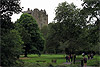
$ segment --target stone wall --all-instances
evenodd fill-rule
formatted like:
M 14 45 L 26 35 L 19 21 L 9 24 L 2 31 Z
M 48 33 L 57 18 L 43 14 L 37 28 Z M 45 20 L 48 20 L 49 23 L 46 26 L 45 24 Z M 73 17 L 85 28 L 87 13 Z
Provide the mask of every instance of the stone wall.
M 32 15 L 35 19 L 37 22 L 40 29 L 45 25 L 48 25 L 48 14 L 47 16 L 46 11 L 41 9 L 41 10 L 36 9 L 32 10 L 31 11 L 28 7 L 28 10 L 23 12 L 23 13 L 27 13 Z

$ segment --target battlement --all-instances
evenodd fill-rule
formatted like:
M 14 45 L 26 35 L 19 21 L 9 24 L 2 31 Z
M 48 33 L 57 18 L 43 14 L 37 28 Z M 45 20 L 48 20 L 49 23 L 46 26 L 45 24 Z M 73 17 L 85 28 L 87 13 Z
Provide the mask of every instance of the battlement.
M 32 15 L 35 19 L 37 22 L 40 29 L 45 25 L 48 25 L 48 15 L 45 10 L 40 9 L 42 10 L 40 10 L 36 8 L 34 10 L 30 10 L 28 7 L 28 10 L 23 12 L 23 13 L 27 13 Z

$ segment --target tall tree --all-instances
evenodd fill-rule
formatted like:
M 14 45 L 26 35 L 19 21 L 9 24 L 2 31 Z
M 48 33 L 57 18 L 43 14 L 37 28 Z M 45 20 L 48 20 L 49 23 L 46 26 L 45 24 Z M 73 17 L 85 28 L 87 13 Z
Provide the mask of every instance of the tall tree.
M 20 0 L 13 0 L 15 1 L 11 0 L 1 0 L 0 2 L 1 6 L 0 4 L 0 10 L 1 18 L 0 16 L 1 23 L 0 21 L 1 27 L 1 28 L 10 29 L 13 27 L 13 23 L 11 21 L 11 15 L 12 17 L 13 13 L 17 13 L 17 15 L 20 11 L 21 13 L 22 8 L 21 10 L 20 4 Z
M 83 14 L 85 11 L 88 18 L 89 16 L 89 21 L 88 19 L 89 23 L 92 19 L 96 18 L 96 21 L 99 21 L 100 19 L 100 0 L 81 0 L 85 3 L 82 4 L 83 8 L 82 12 L 83 10 Z M 95 22 L 95 24 L 99 24 L 99 22 Z
M 20 18 L 20 20 L 19 18 L 16 22 L 16 29 L 21 33 L 22 39 L 24 42 L 23 48 L 25 49 L 25 57 L 27 57 L 28 52 L 32 52 L 40 54 L 41 50 L 42 51 L 44 47 L 44 41 L 45 43 L 43 36 L 41 34 L 36 21 L 31 15 L 27 14 L 22 14 Z
M 0 45 L 1 49 L 0 56 L 1 54 L 1 59 L 0 63 L 1 61 L 0 67 L 1 65 L 4 66 L 11 66 L 15 65 L 16 61 L 16 56 L 20 53 L 22 41 L 21 42 L 21 38 L 16 30 L 11 30 L 14 29 L 14 26 L 12 22 L 11 21 L 11 15 L 12 17 L 13 13 L 17 13 L 21 12 L 22 8 L 21 10 L 20 4 L 20 0 L 0 0 L 0 27 L 1 25 L 0 29 L 1 37 L 0 35 L 1 40 L 1 44 Z
M 89 25 L 88 26 L 89 31 L 88 34 L 89 32 L 88 40 L 89 38 L 89 43 L 93 44 L 92 45 L 91 49 L 92 48 L 95 48 L 93 47 L 98 46 L 99 43 L 100 45 L 100 33 L 99 35 L 100 31 L 100 21 L 99 23 L 100 19 L 100 0 L 83 0 L 84 3 L 82 4 L 83 8 L 81 12 L 81 13 L 85 14 L 86 18 L 89 18 L 89 20 L 87 20 L 87 22 Z M 93 51 L 93 49 L 91 50 Z M 99 49 L 98 48 L 98 50 L 99 50 Z
M 55 19 L 59 24 L 60 22 L 60 26 L 61 25 L 59 29 L 61 30 L 60 36 L 62 37 L 61 40 L 62 38 L 61 42 L 65 44 L 66 44 L 67 48 L 70 49 L 71 53 L 74 49 L 74 51 L 78 49 L 80 49 L 78 48 L 82 45 L 80 44 L 78 44 L 78 39 L 81 33 L 82 33 L 82 29 L 84 28 L 86 24 L 85 25 L 85 20 L 81 18 L 83 17 L 80 15 L 80 9 L 76 8 L 76 6 L 72 3 L 73 4 L 69 4 L 66 2 L 62 2 L 64 3 L 60 3 L 57 8 L 56 11 L 56 15 Z
M 57 53 L 58 51 L 58 49 L 60 38 L 59 34 L 61 34 L 57 32 L 59 32 L 59 26 L 57 22 L 57 24 L 55 23 L 50 23 L 48 26 L 48 31 L 47 42 L 46 46 L 47 50 L 46 51 L 50 53 Z

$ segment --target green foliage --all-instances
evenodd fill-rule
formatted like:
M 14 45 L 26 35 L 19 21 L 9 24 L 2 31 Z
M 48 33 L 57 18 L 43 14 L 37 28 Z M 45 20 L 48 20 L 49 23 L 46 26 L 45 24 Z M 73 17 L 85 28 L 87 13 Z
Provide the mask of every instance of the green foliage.
M 56 16 L 55 19 L 57 22 L 58 23 L 53 23 L 51 29 L 50 33 L 52 34 L 48 37 L 52 36 L 51 37 L 53 38 L 48 41 L 50 41 L 51 40 L 56 42 L 52 43 L 54 42 L 51 43 L 58 45 L 54 48 L 59 48 L 59 45 L 61 47 L 65 47 L 60 50 L 68 48 L 70 52 L 75 51 L 80 49 L 81 45 L 82 45 L 84 44 L 79 44 L 80 40 L 79 42 L 79 38 L 81 34 L 82 32 L 83 34 L 83 30 L 85 27 L 86 23 L 85 22 L 86 20 L 82 18 L 82 15 L 80 15 L 80 9 L 77 9 L 75 5 L 73 3 L 71 4 L 66 3 L 68 2 L 64 2 L 60 4 L 59 4 L 55 12 L 56 12 Z M 66 44 L 66 48 L 65 46 Z M 61 43 L 63 44 L 60 44 Z
M 41 28 L 41 32 L 46 40 L 48 33 L 48 26 L 46 25 Z
M 16 29 L 19 31 L 23 41 L 24 41 L 24 43 L 23 47 L 25 50 L 25 55 L 27 58 L 27 53 L 32 52 L 33 53 L 37 53 L 37 54 L 41 52 L 43 50 L 44 46 L 44 39 L 42 35 L 41 34 L 35 19 L 30 15 L 28 14 L 22 14 L 20 18 L 20 19 L 17 20 L 15 24 L 16 24 Z
M 87 24 L 88 28 L 88 32 L 89 34 L 88 37 L 88 41 L 90 45 L 91 43 L 91 47 L 92 49 L 91 50 L 96 52 L 98 51 L 94 50 L 94 47 L 98 46 L 100 41 L 99 37 L 100 29 L 100 22 L 99 24 L 100 18 L 100 0 L 83 0 L 84 3 L 82 4 L 83 8 L 81 11 L 82 14 L 85 14 L 85 18 L 88 18 L 90 20 L 87 20 L 88 26 Z M 95 47 L 95 49 L 96 49 L 96 48 Z
M 54 18 L 56 22 L 52 23 L 51 22 L 48 26 L 48 34 L 46 47 L 50 47 L 46 50 L 49 51 L 53 52 L 51 53 L 56 53 L 60 51 L 60 52 L 64 51 L 69 52 L 82 51 L 86 52 L 91 51 L 96 51 L 95 49 L 96 49 L 99 44 L 99 25 L 100 27 L 99 21 L 100 17 L 99 12 L 100 11 L 99 6 L 100 6 L 99 3 L 100 3 L 99 0 L 90 0 L 92 1 L 87 0 L 83 0 L 84 4 L 83 2 L 83 9 L 80 9 L 76 8 L 76 6 L 72 3 L 73 4 L 69 4 L 66 2 L 60 3 L 56 9 L 55 11 L 56 13 L 56 17 Z M 95 16 L 96 20 L 93 20 Z M 87 19 L 88 17 L 89 19 L 89 20 Z M 95 48 L 94 50 L 94 46 Z
M 45 40 L 44 48 L 43 53 L 46 53 L 47 52 L 46 47 L 47 43 L 48 31 L 48 26 L 44 25 L 46 26 L 44 26 L 41 28 L 41 32 Z
M 2 9 L 0 11 L 1 15 L 0 19 L 5 19 L 7 23 L 7 21 L 12 19 L 9 17 L 13 15 L 13 13 L 17 13 L 17 15 L 20 11 L 21 13 L 22 8 L 21 10 L 20 4 L 20 0 L 14 0 L 16 1 L 10 0 L 2 0 L 0 1 L 1 5 L 0 9 Z
M 1 23 L 0 21 L 1 28 L 10 29 L 12 29 L 13 25 L 13 23 L 11 21 L 11 16 L 14 14 L 12 13 L 17 13 L 17 15 L 20 11 L 21 13 L 22 8 L 21 10 L 20 4 L 20 0 L 13 0 L 15 1 L 11 0 L 1 0 L 0 3 L 1 4 L 0 11 L 0 19 Z
M 83 0 L 84 3 L 82 4 L 83 8 L 83 11 L 82 9 L 83 13 L 86 12 L 87 17 L 90 16 L 89 19 L 90 22 L 92 18 L 93 19 L 94 16 L 97 20 L 97 21 L 100 20 L 100 14 L 99 16 L 100 10 L 100 0 Z M 96 24 L 98 24 L 97 22 Z
M 1 59 L 0 63 L 1 62 L 0 66 L 14 66 L 16 64 L 17 56 L 20 54 L 21 50 L 21 44 L 23 43 L 19 34 L 18 31 L 14 30 L 12 29 L 14 29 L 14 25 L 11 21 L 11 15 L 12 17 L 13 13 L 17 13 L 21 12 L 22 9 L 21 8 L 19 4 L 20 4 L 19 1 L 21 0 L 0 0 L 0 6 L 1 4 L 0 9 L 0 27 L 1 25 L 0 29 L 1 37 L 0 35 L 1 41 L 0 47 L 1 49 L 0 55 Z
M 47 42 L 46 46 L 47 50 L 46 51 L 50 53 L 57 53 L 58 48 L 59 44 L 59 39 L 62 38 L 58 35 L 60 34 L 59 31 L 60 33 L 58 22 L 57 24 L 55 23 L 50 23 L 48 26 L 48 31 Z
M 1 64 L 3 66 L 12 66 L 16 64 L 17 56 L 20 55 L 20 54 L 22 50 L 20 49 L 22 49 L 21 44 L 23 44 L 23 41 L 22 41 L 20 36 L 18 32 L 19 31 L 13 30 L 11 30 L 10 33 L 6 33 L 5 35 L 1 36 L 1 46 L 0 44 L 1 48 L 1 51 L 2 49 L 1 54 L 1 61 L 2 59 Z

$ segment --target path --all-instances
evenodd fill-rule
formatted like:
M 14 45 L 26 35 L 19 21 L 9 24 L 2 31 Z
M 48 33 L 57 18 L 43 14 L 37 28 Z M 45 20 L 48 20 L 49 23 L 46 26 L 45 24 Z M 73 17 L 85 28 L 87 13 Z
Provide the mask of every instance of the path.
M 66 62 L 62 64 L 68 64 L 68 65 L 72 63 L 70 62 Z M 88 67 L 97 67 L 95 66 L 85 66 Z M 80 67 L 81 67 L 81 66 L 80 65 Z
M 62 63 L 65 64 L 71 64 L 71 62 L 64 62 L 66 63 Z
M 66 62 L 62 64 L 68 64 L 68 65 L 72 63 L 73 62 Z M 76 60 L 76 62 L 80 62 L 82 60 Z M 85 66 L 88 67 L 97 67 L 95 66 Z M 80 63 L 79 66 L 81 67 Z M 83 67 L 84 67 L 84 66 L 83 65 Z
M 18 58 L 21 59 L 31 59 L 26 57 L 20 57 L 22 58 Z

